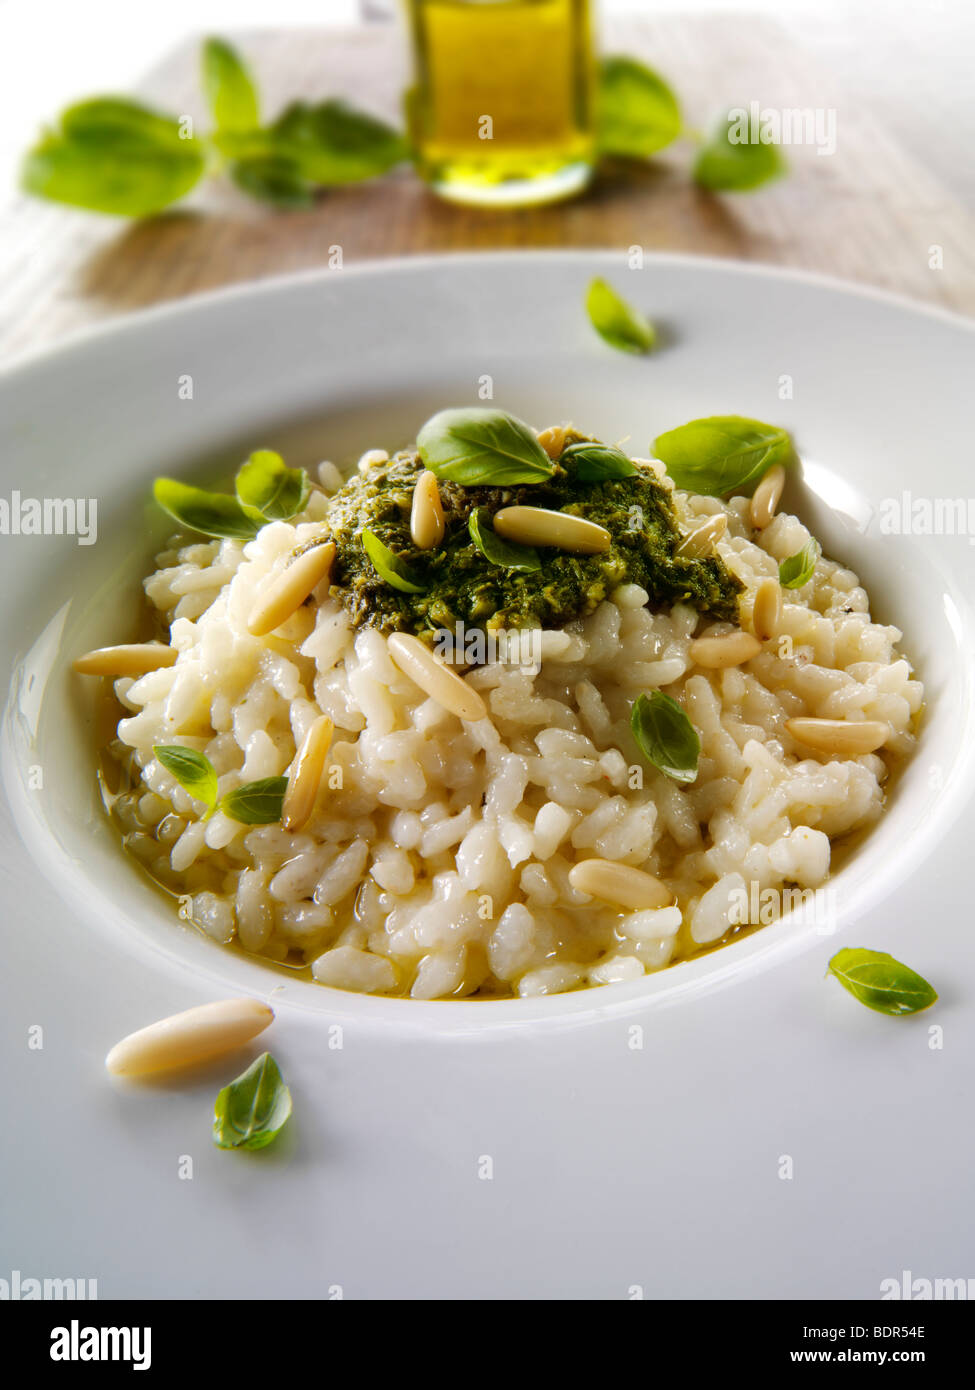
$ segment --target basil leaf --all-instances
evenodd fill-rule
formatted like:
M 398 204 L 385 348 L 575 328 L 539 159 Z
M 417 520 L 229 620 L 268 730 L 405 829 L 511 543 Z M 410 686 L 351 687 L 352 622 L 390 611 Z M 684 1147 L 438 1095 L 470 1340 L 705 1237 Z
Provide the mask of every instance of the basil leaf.
M 252 78 L 240 55 L 227 42 L 212 36 L 204 42 L 201 55 L 203 86 L 213 118 L 218 129 L 231 130 L 248 130 L 259 126 L 259 105 L 257 91 Z
M 750 131 L 746 120 L 746 129 L 742 130 L 742 122 L 729 116 L 718 127 L 711 138 L 700 150 L 693 168 L 693 178 L 698 185 L 710 191 L 750 191 L 786 173 L 788 165 L 777 146 L 773 143 L 751 142 L 748 138 Z
M 590 284 L 586 299 L 586 309 L 592 325 L 604 340 L 617 350 L 637 354 L 645 353 L 653 347 L 656 340 L 655 330 L 647 318 L 626 303 L 606 281 L 596 277 Z
M 656 72 L 637 60 L 624 56 L 610 56 L 603 60 L 600 70 L 598 110 L 598 144 L 602 154 L 627 158 L 646 159 L 675 140 L 681 132 L 682 120 L 678 100 L 670 87 Z
M 217 808 L 231 819 L 250 825 L 274 824 L 280 821 L 284 796 L 289 780 L 285 775 L 260 779 L 243 785 L 224 795 Z
M 700 748 L 699 736 L 681 706 L 658 690 L 638 696 L 631 711 L 631 729 L 639 749 L 645 758 L 671 779 L 683 784 L 696 781 Z
M 772 464 L 787 461 L 791 453 L 791 440 L 784 429 L 744 417 L 734 416 L 719 416 L 694 420 L 659 436 L 654 443 L 655 455 L 663 461 L 671 478 L 678 487 L 700 494 L 722 496 L 756 484 Z
M 829 960 L 829 970 L 850 993 L 866 1006 L 876 1011 L 890 1015 L 914 1014 L 929 1007 L 939 998 L 932 986 L 922 977 L 887 953 L 861 948 L 848 948 L 840 951 Z
M 565 447 L 558 462 L 572 461 L 577 479 L 586 482 L 595 482 L 632 476 L 640 472 L 623 451 L 601 443 L 577 442 Z
M 232 162 L 229 169 L 230 177 L 240 190 L 249 196 L 281 208 L 306 208 L 314 205 L 313 189 L 295 164 L 287 159 L 271 155 L 260 155 Z
M 329 100 L 314 106 L 301 101 L 290 104 L 268 130 L 269 151 L 292 162 L 310 183 L 323 185 L 343 184 L 363 180 L 382 174 L 408 156 L 408 147 L 402 135 L 387 124 L 338 100 Z
M 805 585 L 811 578 L 819 558 L 819 546 L 811 539 L 802 549 L 779 564 L 779 582 L 782 587 L 788 589 L 798 589 Z
M 235 485 L 238 499 L 244 508 L 256 509 L 269 521 L 287 520 L 303 510 L 309 497 L 310 485 L 307 473 L 303 470 L 287 468 L 279 454 L 268 449 L 254 452 L 237 473 Z
M 554 466 L 528 425 L 517 418 L 496 409 L 471 407 L 442 410 L 426 422 L 418 433 L 417 445 L 424 465 L 440 478 L 465 486 L 529 484 L 541 481 L 552 474 Z
M 160 763 L 192 797 L 205 804 L 210 812 L 215 807 L 218 795 L 218 781 L 216 771 L 205 755 L 193 749 L 177 745 L 153 745 L 153 754 Z
M 219 1092 L 215 1102 L 213 1132 L 214 1143 L 220 1148 L 257 1150 L 266 1147 L 275 1139 L 292 1113 L 291 1095 L 282 1078 L 278 1065 L 266 1051 L 239 1076 Z
M 364 528 L 362 532 L 363 545 L 369 558 L 380 577 L 394 588 L 403 592 L 422 593 L 426 591 L 422 584 L 417 583 L 408 566 L 393 552 L 368 528 Z
M 226 494 L 212 493 L 169 478 L 156 478 L 153 489 L 154 498 L 160 507 L 187 529 L 214 537 L 250 540 L 257 534 L 260 524 L 247 514 L 237 499 Z
M 181 138 L 181 123 L 140 104 L 120 98 L 97 98 L 74 105 L 61 114 L 58 128 L 46 132 L 26 157 L 21 172 L 21 186 L 28 192 L 44 198 L 109 214 L 139 217 L 155 214 L 187 194 L 204 173 L 205 159 L 202 143 L 192 138 Z
M 490 563 L 509 570 L 533 572 L 541 569 L 541 559 L 534 548 L 507 541 L 497 535 L 491 526 L 489 514 L 486 508 L 479 508 L 469 516 L 468 529 L 475 546 Z

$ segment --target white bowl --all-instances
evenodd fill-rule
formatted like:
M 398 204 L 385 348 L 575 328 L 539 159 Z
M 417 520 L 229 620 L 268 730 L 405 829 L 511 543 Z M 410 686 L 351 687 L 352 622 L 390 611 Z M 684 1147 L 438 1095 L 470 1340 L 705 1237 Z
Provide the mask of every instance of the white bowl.
M 2 731 L 3 776 L 10 807 L 0 828 L 11 976 L 26 992 L 58 961 L 50 996 L 73 1035 L 95 1053 L 146 1018 L 150 998 L 176 1007 L 225 993 L 274 994 L 293 1069 L 314 1092 L 328 1029 L 338 1023 L 385 1049 L 398 1038 L 417 1050 L 382 1057 L 386 1086 L 443 1076 L 456 1089 L 458 1059 L 480 1057 L 487 1077 L 505 1050 L 498 1083 L 513 1108 L 495 1121 L 505 1136 L 532 1126 L 544 1083 L 554 1132 L 567 1133 L 572 1087 L 559 1101 L 550 1088 L 561 1057 L 597 1109 L 619 1093 L 619 1162 L 636 1183 L 646 1141 L 611 1041 L 632 1026 L 668 1060 L 662 1115 L 672 1123 L 683 1083 L 716 1113 L 735 1095 L 741 1117 L 754 1116 L 764 1048 L 794 1061 L 796 1085 L 831 1087 L 838 1044 L 813 1057 L 820 997 L 825 960 L 842 944 L 888 948 L 943 986 L 964 972 L 972 788 L 975 552 L 969 538 L 881 534 L 878 514 L 883 498 L 966 493 L 973 327 L 954 317 L 818 279 L 678 256 L 647 257 L 644 270 L 629 270 L 622 254 L 603 252 L 425 259 L 269 281 L 159 309 L 27 361 L 0 377 L 0 495 L 98 498 L 98 544 L 83 547 L 67 536 L 0 536 L 0 653 L 12 680 Z M 164 521 L 147 503 L 152 479 L 161 471 L 201 480 L 229 470 L 254 447 L 277 447 L 293 465 L 354 458 L 364 447 L 404 445 L 436 408 L 478 400 L 489 379 L 495 402 L 538 425 L 569 418 L 587 431 L 644 452 L 658 432 L 700 415 L 741 412 L 790 428 L 804 463 L 785 496 L 833 555 L 857 570 L 881 619 L 898 624 L 928 694 L 920 750 L 895 786 L 886 814 L 833 879 L 838 917 L 832 938 L 788 918 L 730 945 L 637 982 L 531 1000 L 423 1003 L 347 994 L 304 981 L 213 943 L 177 921 L 174 906 L 122 852 L 96 795 L 90 693 L 67 669 L 77 652 L 125 637 Z M 664 345 L 647 359 L 616 355 L 595 336 L 582 309 L 585 287 L 600 273 L 659 322 Z M 604 1288 L 604 1250 L 583 1238 L 558 1274 L 542 1252 L 526 1257 L 525 1276 L 552 1290 Z M 750 1286 L 784 1287 L 771 1250 L 780 1217 L 758 1199 Z M 913 1026 L 867 1016 L 853 1030 L 894 1029 L 875 1092 L 897 1105 L 897 1067 Z M 679 1223 L 655 1215 L 655 1232 L 671 1253 L 671 1292 L 710 1288 L 678 1252 Z M 407 1167 L 420 1192 L 429 1191 L 423 1141 L 404 1110 L 396 1121 Z M 487 1216 L 476 1237 L 489 1253 L 463 1291 L 490 1290 L 503 1258 Z M 701 1195 L 662 1137 L 661 1160 L 675 1209 Z M 198 1233 L 209 1293 L 260 1287 L 207 1263 L 204 1221 Z M 565 1177 L 594 1163 L 607 1130 L 579 1135 Z M 714 1042 L 732 1031 L 742 1072 L 714 1074 Z M 827 1247 L 793 1286 L 804 1293 L 830 1287 Z M 514 1211 L 545 1208 L 528 1155 Z M 732 1279 L 734 1251 L 717 1241 L 716 1282 Z M 478 1084 L 453 1101 L 475 1126 Z M 730 1119 L 725 1141 L 745 1153 L 752 1139 Z M 431 1264 L 418 1288 L 456 1287 Z M 700 1122 L 681 1110 L 682 1154 Z M 945 1260 L 957 1249 L 953 1234 L 933 1249 Z M 858 1006 L 843 995 L 841 1032 Z M 124 1267 L 127 1247 L 113 1246 L 112 1269 Z M 98 1007 L 81 1008 L 69 979 Z M 389 1265 L 409 1282 L 406 1255 Z

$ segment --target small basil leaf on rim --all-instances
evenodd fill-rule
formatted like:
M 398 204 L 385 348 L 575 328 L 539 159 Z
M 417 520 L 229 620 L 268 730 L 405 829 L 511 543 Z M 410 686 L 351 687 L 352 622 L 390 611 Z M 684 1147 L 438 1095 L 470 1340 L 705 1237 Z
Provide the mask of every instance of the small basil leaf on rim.
M 631 729 L 640 751 L 646 759 L 672 780 L 685 784 L 693 782 L 697 778 L 700 747 L 700 739 L 684 710 L 671 698 L 659 691 L 639 695 L 631 711 Z
M 789 166 L 775 143 L 763 143 L 758 130 L 753 130 L 744 108 L 737 108 L 741 115 L 731 114 L 719 124 L 711 138 L 699 151 L 693 169 L 693 178 L 700 187 L 717 192 L 743 192 L 750 191 L 784 174 Z
M 203 86 L 217 129 L 238 131 L 255 129 L 259 124 L 259 107 L 257 91 L 253 80 L 241 57 L 234 48 L 222 39 L 211 37 L 204 42 L 201 54 Z
M 153 745 L 153 754 L 160 763 L 190 795 L 207 806 L 209 812 L 216 806 L 218 794 L 218 781 L 216 771 L 205 755 L 193 749 L 177 745 Z
M 230 495 L 213 493 L 167 478 L 156 478 L 152 493 L 159 506 L 185 528 L 211 537 L 251 540 L 257 533 L 261 524 L 245 511 L 238 500 Z
M 658 436 L 653 446 L 656 456 L 664 463 L 671 478 L 679 488 L 705 495 L 725 496 L 737 490 L 753 487 L 772 464 L 787 462 L 791 454 L 791 439 L 784 429 L 745 417 L 735 416 L 718 416 L 696 419 Z
M 422 426 L 417 437 L 417 446 L 424 465 L 439 478 L 465 486 L 532 484 L 550 477 L 554 466 L 528 425 L 516 417 L 492 408 L 470 407 L 446 409 L 437 413 Z
M 491 563 L 502 568 L 518 571 L 538 571 L 541 567 L 541 559 L 534 548 L 507 541 L 496 534 L 490 524 L 490 517 L 486 508 L 479 508 L 469 516 L 468 529 L 473 542 L 482 555 Z
M 598 109 L 598 143 L 601 154 L 645 160 L 680 136 L 682 124 L 680 106 L 674 93 L 664 79 L 646 65 L 628 56 L 614 55 L 604 59 L 600 66 Z
M 274 1059 L 266 1052 L 259 1057 L 238 1077 L 218 1093 L 214 1108 L 213 1141 L 219 1148 L 256 1150 L 266 1147 L 276 1138 L 292 1113 L 292 1102 L 290 1092 Z
M 594 482 L 628 477 L 638 474 L 639 470 L 622 450 L 605 444 L 589 442 L 577 442 L 567 446 L 560 455 L 559 463 L 570 461 L 579 480 L 585 482 Z
M 819 558 L 819 546 L 811 539 L 803 548 L 779 564 L 779 582 L 782 587 L 788 589 L 798 589 L 805 585 L 812 576 Z
M 829 960 L 829 970 L 850 993 L 868 1008 L 893 1016 L 915 1013 L 930 1007 L 938 998 L 937 993 L 925 979 L 887 953 L 861 948 L 848 948 L 840 951 Z
M 370 560 L 380 577 L 394 588 L 402 592 L 421 593 L 425 592 L 425 586 L 417 582 L 406 563 L 392 551 L 368 528 L 362 530 L 362 540 L 364 548 Z
M 245 824 L 258 825 L 277 823 L 281 819 L 283 800 L 289 780 L 285 775 L 260 779 L 243 785 L 224 795 L 217 808 L 229 818 Z
M 278 453 L 268 450 L 253 452 L 238 472 L 235 485 L 238 499 L 245 509 L 254 509 L 269 521 L 287 520 L 303 510 L 307 502 L 310 490 L 308 475 L 304 470 L 288 468 Z
M 646 353 L 653 347 L 656 340 L 655 330 L 647 318 L 629 305 L 604 279 L 596 278 L 590 284 L 586 298 L 586 309 L 592 325 L 603 339 L 616 350 L 636 354 Z

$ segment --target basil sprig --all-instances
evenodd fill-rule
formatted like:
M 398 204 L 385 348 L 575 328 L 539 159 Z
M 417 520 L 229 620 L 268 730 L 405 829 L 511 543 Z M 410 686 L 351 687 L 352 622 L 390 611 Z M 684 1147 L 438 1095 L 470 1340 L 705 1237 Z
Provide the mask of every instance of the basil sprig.
M 283 776 L 259 779 L 230 791 L 218 800 L 218 782 L 216 770 L 203 753 L 178 745 L 153 745 L 153 755 L 189 794 L 207 806 L 206 820 L 218 810 L 237 822 L 253 825 L 277 823 L 281 819 L 283 800 L 289 779 Z
M 68 108 L 26 156 L 21 176 L 23 189 L 36 195 L 96 211 L 132 217 L 151 216 L 183 198 L 209 168 L 225 166 L 236 185 L 251 196 L 282 206 L 305 206 L 317 188 L 377 177 L 409 156 L 404 135 L 374 117 L 335 99 L 318 103 L 292 102 L 271 124 L 260 126 L 259 96 L 253 78 L 238 53 L 222 39 L 209 38 L 202 48 L 202 82 L 215 127 L 208 135 L 195 138 L 185 120 L 155 112 L 137 102 L 116 98 L 95 98 Z
M 820 555 L 819 547 L 814 540 L 810 540 L 797 552 L 780 563 L 779 568 L 779 582 L 782 587 L 788 589 L 797 589 L 802 587 L 811 579 Z
M 717 416 L 694 420 L 658 436 L 653 446 L 656 456 L 664 463 L 671 478 L 678 487 L 700 494 L 723 497 L 735 491 L 753 487 L 772 464 L 787 462 L 791 455 L 791 439 L 784 429 L 745 417 L 735 416 Z
M 383 174 L 407 157 L 408 147 L 402 135 L 387 124 L 338 100 L 329 100 L 316 104 L 296 102 L 290 104 L 266 132 L 269 153 L 291 163 L 301 176 L 314 185 L 331 186 L 361 181 Z
M 254 80 L 239 54 L 223 40 L 211 37 L 204 42 L 201 55 L 202 77 L 206 98 L 217 129 L 221 131 L 253 130 L 259 126 L 260 115 L 258 94 Z
M 236 495 L 244 508 L 255 511 L 268 521 L 286 520 L 304 510 L 310 493 L 310 482 L 305 470 L 287 468 L 279 454 L 269 450 L 260 450 L 252 454 L 238 472 L 235 482 Z
M 681 706 L 671 698 L 659 691 L 639 695 L 631 710 L 631 731 L 644 758 L 677 783 L 687 784 L 697 780 L 700 749 L 699 735 Z
M 254 155 L 234 161 L 228 172 L 234 183 L 247 195 L 283 209 L 307 208 L 314 204 L 314 185 L 307 180 L 289 159 L 275 155 Z
M 45 132 L 38 144 L 27 154 L 21 170 L 21 186 L 28 192 L 51 200 L 103 213 L 134 217 L 152 216 L 187 194 L 203 175 L 207 159 L 201 141 L 186 136 L 179 122 L 140 103 L 120 98 L 94 98 L 66 108 L 55 127 Z
M 254 452 L 238 471 L 235 484 L 237 497 L 222 493 L 215 493 L 165 477 L 156 479 L 152 493 L 158 505 L 185 528 L 211 537 L 251 540 L 267 522 L 289 519 L 305 509 L 310 491 L 310 483 L 305 470 L 287 468 L 279 455 L 268 449 Z
M 218 809 L 231 819 L 250 825 L 274 824 L 281 820 L 283 801 L 289 779 L 285 775 L 259 779 L 241 786 L 227 793 L 220 801 Z
M 290 1092 L 274 1059 L 266 1052 L 259 1057 L 238 1077 L 218 1093 L 214 1109 L 213 1139 L 218 1148 L 256 1150 L 266 1147 L 276 1138 L 292 1113 L 292 1102 Z
M 541 569 L 541 560 L 535 548 L 508 541 L 497 535 L 490 524 L 489 514 L 486 508 L 479 508 L 469 516 L 468 528 L 471 538 L 480 553 L 492 564 L 509 570 L 531 572 Z
M 924 978 L 889 954 L 863 948 L 848 948 L 840 951 L 829 961 L 829 970 L 855 998 L 872 1010 L 894 1016 L 914 1013 L 924 1010 L 937 1001 L 937 992 Z
M 590 284 L 586 298 L 586 309 L 592 325 L 603 339 L 616 350 L 636 354 L 646 353 L 655 346 L 656 334 L 652 324 L 645 316 L 631 306 L 604 280 L 597 277 Z
M 417 581 L 406 563 L 383 543 L 370 528 L 364 528 L 362 532 L 362 540 L 364 548 L 373 566 L 382 579 L 400 592 L 421 593 L 425 592 L 425 587 Z
M 661 76 L 646 65 L 629 56 L 613 55 L 604 59 L 600 66 L 598 105 L 598 142 L 601 153 L 624 158 L 646 159 L 674 141 L 681 133 L 682 121 L 679 103 L 673 91 Z
M 639 470 L 622 450 L 602 443 L 583 441 L 569 444 L 562 452 L 559 459 L 560 464 L 571 463 L 579 482 L 593 482 L 620 479 L 638 474 Z
M 214 767 L 201 752 L 179 745 L 154 745 L 153 752 L 155 757 L 189 794 L 206 805 L 208 815 L 214 811 L 218 797 L 218 779 Z
M 537 483 L 551 476 L 554 466 L 530 427 L 514 416 L 493 408 L 469 407 L 441 410 L 424 424 L 417 436 L 417 445 L 423 464 L 439 478 L 465 486 L 502 486 Z
M 224 494 L 213 493 L 163 476 L 155 480 L 153 494 L 158 505 L 186 529 L 212 537 L 251 540 L 258 533 L 259 525 L 235 497 Z
M 732 138 L 741 134 L 740 123 L 729 116 L 717 128 L 711 138 L 699 151 L 693 169 L 693 178 L 698 185 L 710 191 L 721 192 L 745 192 L 750 191 L 784 174 L 788 165 L 778 146 L 773 143 Z

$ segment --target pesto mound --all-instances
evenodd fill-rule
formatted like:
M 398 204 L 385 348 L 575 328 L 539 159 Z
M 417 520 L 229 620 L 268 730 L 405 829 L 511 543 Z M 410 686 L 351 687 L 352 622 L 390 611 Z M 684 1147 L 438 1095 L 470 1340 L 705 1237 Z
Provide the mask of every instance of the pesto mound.
M 413 488 L 423 468 L 418 454 L 405 452 L 350 479 L 332 498 L 327 523 L 336 548 L 331 591 L 342 603 L 355 625 L 420 634 L 462 624 L 487 630 L 533 627 L 556 628 L 591 613 L 618 586 L 629 581 L 646 589 L 653 609 L 682 602 L 727 621 L 738 622 L 738 598 L 743 586 L 716 555 L 701 559 L 675 554 L 682 538 L 669 493 L 648 469 L 626 478 L 592 483 L 579 480 L 569 457 L 554 466 L 553 474 L 542 482 L 510 487 L 464 486 L 441 480 L 439 484 L 445 519 L 445 535 L 439 548 L 419 551 L 410 537 L 410 516 Z M 490 562 L 473 542 L 467 525 L 472 512 L 484 507 L 489 517 L 511 505 L 528 505 L 579 515 L 606 528 L 613 539 L 608 550 L 596 555 L 570 554 L 551 548 L 540 549 L 541 568 L 535 572 L 510 571 Z M 406 593 L 393 588 L 378 574 L 362 544 L 362 531 L 368 527 L 406 566 L 423 593 Z

